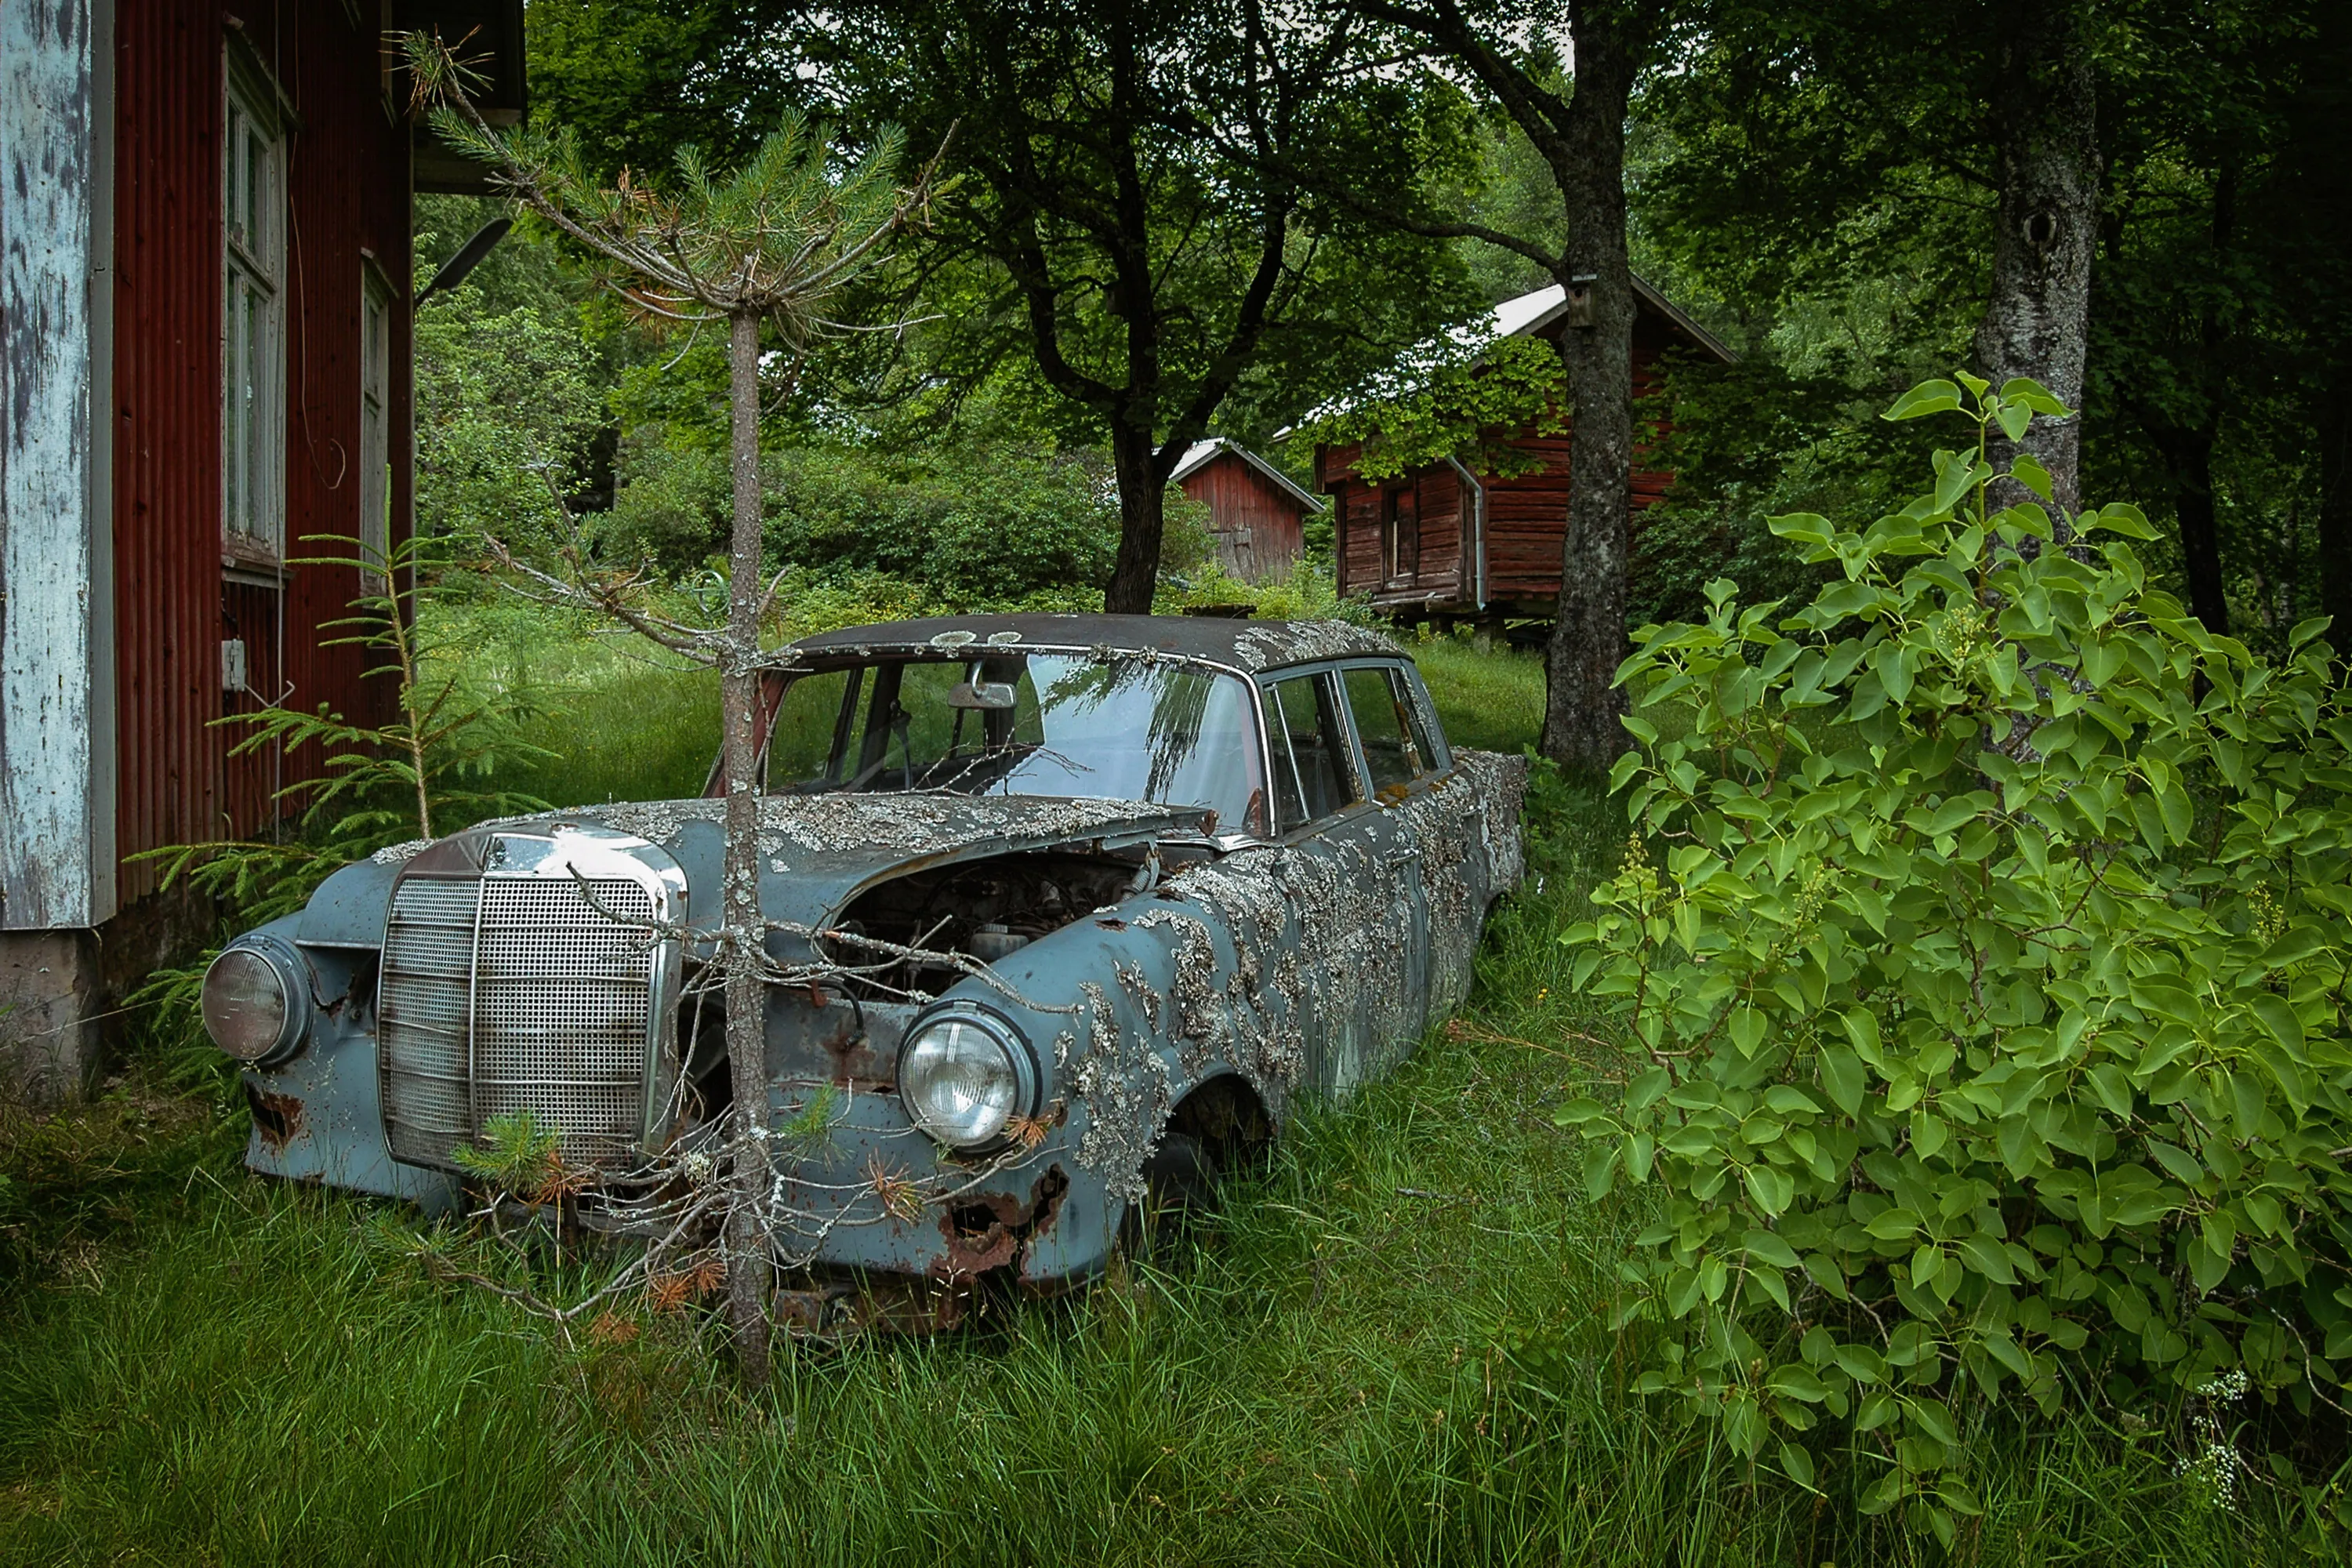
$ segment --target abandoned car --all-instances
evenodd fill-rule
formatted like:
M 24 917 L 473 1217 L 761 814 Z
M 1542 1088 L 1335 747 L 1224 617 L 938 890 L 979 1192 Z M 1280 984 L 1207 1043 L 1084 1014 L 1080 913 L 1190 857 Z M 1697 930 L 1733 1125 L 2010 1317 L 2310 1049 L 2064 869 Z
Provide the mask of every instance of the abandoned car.
M 1413 663 L 1382 636 L 1344 623 L 1019 615 L 919 620 L 806 637 L 769 677 L 758 860 L 768 934 L 766 1138 L 776 1177 L 769 1230 L 778 1258 L 816 1279 L 1069 1285 L 1102 1270 L 1129 1214 L 1158 1179 L 1182 1184 L 1275 1130 L 1303 1095 L 1338 1096 L 1391 1066 L 1466 992 L 1484 917 L 1519 877 L 1523 760 L 1449 748 Z M 236 939 L 205 976 L 204 1015 L 215 1043 L 242 1062 L 254 1115 L 252 1169 L 443 1206 L 462 1197 L 462 1161 L 496 1119 L 527 1111 L 572 1166 L 621 1194 L 691 1178 L 698 1130 L 716 1125 L 731 1100 L 709 934 L 719 927 L 724 808 L 710 798 L 558 810 L 384 850 L 331 876 L 302 911 Z

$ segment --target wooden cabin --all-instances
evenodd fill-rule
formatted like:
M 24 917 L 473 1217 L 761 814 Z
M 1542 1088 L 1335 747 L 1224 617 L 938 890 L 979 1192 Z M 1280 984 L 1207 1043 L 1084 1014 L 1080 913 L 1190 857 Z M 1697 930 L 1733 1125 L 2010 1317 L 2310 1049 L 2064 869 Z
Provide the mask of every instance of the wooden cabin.
M 1323 502 L 1252 452 L 1219 436 L 1192 445 L 1170 478 L 1189 498 L 1206 503 L 1211 514 L 1211 530 L 1223 570 L 1239 581 L 1255 583 L 1284 574 L 1297 563 L 1303 552 L 1303 524 L 1306 514 L 1322 510 Z
M 1316 481 L 1334 505 L 1337 586 L 1342 595 L 1360 595 L 1402 619 L 1496 623 L 1507 617 L 1550 617 L 1557 608 L 1569 493 L 1569 456 L 1573 432 L 1539 437 L 1530 428 L 1508 443 L 1541 459 L 1538 466 L 1515 478 L 1474 473 L 1462 462 L 1447 460 L 1371 484 L 1354 473 L 1360 445 L 1318 446 Z M 1660 357 L 1670 348 L 1691 350 L 1727 363 L 1737 356 L 1648 285 L 1636 278 L 1637 313 L 1633 340 L 1633 388 L 1637 398 L 1657 386 Z M 1563 289 L 1557 285 L 1505 301 L 1493 310 L 1494 335 L 1556 338 L 1570 328 Z M 1660 500 L 1673 475 L 1643 465 L 1643 448 L 1635 447 L 1632 503 L 1636 531 L 1640 510 Z
M 273 708 L 334 710 L 373 724 L 396 713 L 397 690 L 339 624 L 363 586 L 356 568 L 306 563 L 334 534 L 383 552 L 409 532 L 412 192 L 486 190 L 486 171 L 459 158 L 420 123 L 387 31 L 430 27 L 469 42 L 488 112 L 510 122 L 524 110 L 523 0 L 314 0 L 258 6 L 221 0 L 0 0 L 0 1072 L 39 1094 L 69 1094 L 93 1072 L 101 1025 L 155 962 L 213 937 L 215 915 L 181 885 L 166 895 L 148 850 L 262 833 L 287 807 L 281 790 L 320 773 L 319 747 L 231 753 L 247 731 L 220 721 Z

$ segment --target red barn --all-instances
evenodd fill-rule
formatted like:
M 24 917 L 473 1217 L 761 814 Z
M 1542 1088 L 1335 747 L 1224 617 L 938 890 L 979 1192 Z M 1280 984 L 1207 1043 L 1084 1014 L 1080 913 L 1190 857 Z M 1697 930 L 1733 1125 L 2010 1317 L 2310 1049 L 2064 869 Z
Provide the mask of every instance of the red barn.
M 411 191 L 479 188 L 480 174 L 419 133 L 386 32 L 425 26 L 469 41 L 502 115 L 522 110 L 522 0 L 314 0 L 261 6 L 233 0 L 8 0 L 0 8 L 0 1052 L 20 1079 L 69 1093 L 95 1061 L 94 1025 L 161 953 L 205 931 L 209 911 L 158 896 L 146 849 L 257 833 L 276 816 L 275 791 L 319 766 L 316 755 L 228 757 L 238 732 L 214 721 L 272 704 L 388 719 L 394 698 L 362 649 L 320 646 L 362 586 L 354 569 L 294 565 L 310 534 L 359 538 L 379 552 L 407 533 L 410 501 Z
M 1368 482 L 1353 472 L 1360 446 L 1318 446 L 1316 479 L 1335 507 L 1338 586 L 1340 593 L 1361 595 L 1403 619 L 1497 621 L 1506 616 L 1550 616 L 1557 606 L 1568 501 L 1570 433 L 1540 437 L 1528 428 L 1508 443 L 1541 460 L 1533 469 L 1514 479 L 1475 474 L 1461 462 L 1441 462 L 1382 481 Z M 1659 358 L 1669 348 L 1682 347 L 1729 363 L 1732 351 L 1636 278 L 1637 313 L 1633 340 L 1633 383 L 1637 398 L 1657 386 Z M 1570 310 L 1558 285 L 1502 302 L 1493 312 L 1494 335 L 1556 338 L 1568 328 Z M 1637 447 L 1631 503 L 1636 513 L 1663 495 L 1672 475 L 1643 465 Z
M 1221 564 L 1228 574 L 1242 582 L 1258 582 L 1283 574 L 1297 563 L 1303 552 L 1303 523 L 1306 513 L 1321 510 L 1322 502 L 1254 453 L 1220 437 L 1201 441 L 1191 447 L 1170 477 L 1189 498 L 1206 503 Z

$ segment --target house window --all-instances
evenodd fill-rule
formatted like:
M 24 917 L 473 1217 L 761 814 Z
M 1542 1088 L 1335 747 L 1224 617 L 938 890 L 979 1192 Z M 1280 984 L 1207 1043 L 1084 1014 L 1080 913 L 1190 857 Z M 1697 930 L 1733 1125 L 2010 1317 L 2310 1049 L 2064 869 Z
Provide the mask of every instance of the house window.
M 363 263 L 362 282 L 361 418 L 358 479 L 360 508 L 358 540 L 363 585 L 373 592 L 383 592 L 388 584 L 383 571 L 390 547 L 390 456 L 389 437 L 391 295 L 389 288 L 373 267 Z
M 1410 485 L 1382 491 L 1381 532 L 1384 579 L 1391 584 L 1410 584 L 1418 571 L 1418 539 L 1417 492 Z
M 223 144 L 223 323 L 222 513 L 224 554 L 236 562 L 273 564 L 282 556 L 284 493 L 283 143 L 272 97 L 243 64 L 231 58 L 226 64 L 226 132 Z

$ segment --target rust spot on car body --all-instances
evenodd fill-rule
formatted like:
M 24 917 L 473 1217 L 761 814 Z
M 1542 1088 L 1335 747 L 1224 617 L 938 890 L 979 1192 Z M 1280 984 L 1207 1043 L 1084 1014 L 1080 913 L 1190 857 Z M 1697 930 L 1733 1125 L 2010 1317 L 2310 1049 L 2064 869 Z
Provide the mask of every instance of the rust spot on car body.
M 945 1207 L 940 1225 L 947 1244 L 946 1254 L 931 1265 L 929 1272 L 935 1277 L 955 1279 L 982 1274 L 1014 1262 L 1032 1237 L 1050 1229 L 1071 1184 L 1059 1164 L 1048 1167 L 1033 1184 L 1025 1202 L 1010 1194 L 974 1193 Z
M 887 1093 L 895 1091 L 895 1058 L 874 1048 L 869 1036 L 855 1015 L 847 1015 L 819 1041 L 830 1062 L 832 1081 L 855 1092 Z
M 291 1142 L 304 1135 L 306 1107 L 304 1101 L 291 1095 L 265 1092 L 248 1086 L 247 1096 L 254 1126 L 266 1148 L 281 1154 Z

